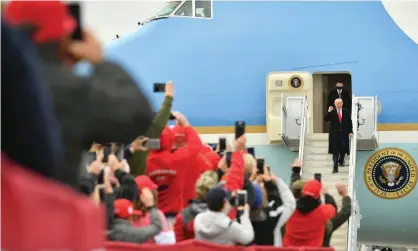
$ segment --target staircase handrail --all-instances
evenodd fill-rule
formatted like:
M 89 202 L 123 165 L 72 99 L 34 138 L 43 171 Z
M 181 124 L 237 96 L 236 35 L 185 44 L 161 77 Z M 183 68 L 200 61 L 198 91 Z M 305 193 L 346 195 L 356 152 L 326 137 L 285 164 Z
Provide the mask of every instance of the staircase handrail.
M 353 129 L 353 134 L 350 140 L 350 159 L 349 168 L 348 187 L 349 195 L 352 200 L 352 213 L 349 220 L 348 232 L 347 251 L 355 251 L 357 248 L 357 230 L 359 226 L 360 216 L 359 208 L 356 197 L 355 183 L 356 171 L 356 156 L 357 142 L 358 120 L 358 100 L 353 93 L 352 102 L 352 112 L 351 110 Z
M 307 126 L 307 114 L 308 106 L 307 97 L 305 94 L 303 99 L 302 106 L 302 117 L 299 142 L 299 152 L 298 157 L 301 163 L 303 163 L 304 152 L 305 136 L 307 132 L 306 128 Z M 301 168 L 300 175 L 302 175 L 302 170 Z

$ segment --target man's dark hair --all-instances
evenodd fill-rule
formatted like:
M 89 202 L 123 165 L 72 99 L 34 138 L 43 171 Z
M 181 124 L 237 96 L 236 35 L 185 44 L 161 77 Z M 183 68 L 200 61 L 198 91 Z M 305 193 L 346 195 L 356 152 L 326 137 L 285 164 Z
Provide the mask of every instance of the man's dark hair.
M 339 80 L 335 83 L 337 84 L 342 83 L 340 84 L 344 84 L 344 82 L 340 80 Z
M 226 191 L 221 188 L 212 188 L 207 194 L 205 198 L 206 201 L 208 206 L 208 209 L 215 212 L 219 212 L 223 209 L 225 201 L 227 196 Z

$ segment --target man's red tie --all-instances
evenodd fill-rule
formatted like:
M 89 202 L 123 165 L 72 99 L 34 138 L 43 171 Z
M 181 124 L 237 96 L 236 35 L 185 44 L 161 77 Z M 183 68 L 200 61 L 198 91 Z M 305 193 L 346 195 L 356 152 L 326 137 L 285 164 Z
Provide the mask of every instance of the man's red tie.
M 338 117 L 340 124 L 342 121 L 342 115 L 340 110 L 338 110 Z

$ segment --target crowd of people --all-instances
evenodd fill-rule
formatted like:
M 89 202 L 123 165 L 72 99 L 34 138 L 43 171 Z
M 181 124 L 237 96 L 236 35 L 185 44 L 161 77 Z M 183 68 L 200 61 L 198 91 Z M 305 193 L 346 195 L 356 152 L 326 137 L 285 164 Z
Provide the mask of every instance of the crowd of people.
M 105 61 L 100 45 L 90 31 L 84 31 L 83 40 L 72 40 L 71 35 L 76 25 L 65 4 L 57 1 L 11 1 L 3 10 L 2 31 L 2 157 L 10 159 L 37 173 L 90 198 L 89 202 L 102 205 L 106 213 L 104 232 L 107 240 L 132 243 L 174 244 L 193 239 L 219 244 L 234 245 L 262 245 L 284 247 L 328 247 L 333 232 L 349 219 L 351 212 L 351 201 L 345 185 L 337 185 L 336 189 L 342 197 L 342 207 L 339 211 L 334 199 L 320 180 L 314 179 L 302 181 L 300 175 L 303 166 L 297 159 L 292 166 L 291 184 L 287 184 L 271 170 L 267 160 L 262 160 L 247 148 L 245 133 L 238 134 L 231 144 L 206 145 L 184 115 L 171 109 L 175 98 L 174 85 L 170 81 L 165 84 L 165 99 L 156 114 L 133 78 L 120 65 Z M 88 60 L 95 68 L 89 77 L 74 75 L 70 67 L 78 60 Z M 173 125 L 168 127 L 170 119 Z

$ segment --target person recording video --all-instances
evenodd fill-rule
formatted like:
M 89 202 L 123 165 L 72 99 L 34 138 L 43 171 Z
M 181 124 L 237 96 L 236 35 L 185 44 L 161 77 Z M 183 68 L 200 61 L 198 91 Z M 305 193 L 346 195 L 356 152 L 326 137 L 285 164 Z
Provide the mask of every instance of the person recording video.
M 165 214 L 171 227 L 177 213 L 182 209 L 185 204 L 183 200 L 184 194 L 184 185 L 188 170 L 187 169 L 188 164 L 194 160 L 202 147 L 202 143 L 199 136 L 193 127 L 191 127 L 185 116 L 178 112 L 174 113 L 177 125 L 184 128 L 185 137 L 188 143 L 188 145 L 180 146 L 175 143 L 175 136 L 173 130 L 167 126 L 163 131 L 160 137 L 160 148 L 150 151 L 147 160 L 147 166 L 146 173 L 159 188 L 158 201 L 158 208 Z

